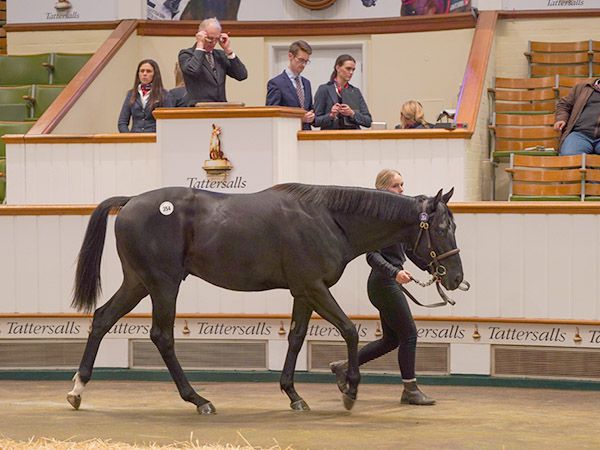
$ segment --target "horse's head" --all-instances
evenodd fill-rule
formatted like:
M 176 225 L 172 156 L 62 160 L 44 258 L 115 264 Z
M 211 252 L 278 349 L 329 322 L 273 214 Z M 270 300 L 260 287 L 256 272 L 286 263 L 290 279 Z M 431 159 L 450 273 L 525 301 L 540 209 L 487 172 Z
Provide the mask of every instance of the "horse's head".
M 435 197 L 424 198 L 421 203 L 421 211 L 418 218 L 419 227 L 414 234 L 414 239 L 407 247 L 407 255 L 421 270 L 425 270 L 436 276 L 446 289 L 451 290 L 458 288 L 463 280 L 463 270 L 458 248 L 456 244 L 455 235 L 456 226 L 451 211 L 446 206 L 454 191 L 454 187 L 447 193 L 443 195 L 441 189 Z

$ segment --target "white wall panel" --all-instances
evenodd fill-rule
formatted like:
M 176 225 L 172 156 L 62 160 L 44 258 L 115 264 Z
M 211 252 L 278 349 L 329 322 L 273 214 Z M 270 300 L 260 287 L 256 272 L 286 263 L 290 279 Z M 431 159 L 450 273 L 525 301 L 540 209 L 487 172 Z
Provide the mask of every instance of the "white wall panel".
M 576 238 L 573 233 L 565 232 L 565 230 L 570 230 L 573 222 L 579 217 L 566 215 L 558 215 L 553 217 L 545 216 L 549 219 L 546 223 L 546 233 L 547 239 L 546 244 L 547 252 L 546 273 L 553 274 L 547 281 L 548 285 L 547 300 L 548 307 L 547 314 L 550 317 L 570 317 L 572 312 L 572 296 L 571 291 L 572 279 L 571 268 L 573 252 L 572 246 L 573 242 Z M 564 277 L 562 274 L 563 270 L 565 273 Z
M 600 215 L 532 214 L 516 214 L 454 214 L 458 227 L 457 236 L 465 277 L 473 285 L 469 292 L 454 291 L 449 294 L 458 303 L 453 307 L 427 309 L 412 305 L 413 314 L 421 316 L 452 316 L 600 320 L 598 292 L 599 259 L 596 252 L 600 238 Z M 14 216 L 0 215 L 0 244 L 4 255 L 0 262 L 0 283 L 3 289 L 0 313 L 60 313 L 73 312 L 70 305 L 76 260 L 89 216 Z M 227 291 L 190 276 L 182 285 L 177 311 L 181 313 L 288 314 L 292 311 L 292 296 L 285 290 L 250 293 Z M 337 285 L 332 288 L 332 293 L 346 313 L 354 315 L 376 315 L 365 292 L 369 269 L 363 255 L 349 264 Z M 114 217 L 110 216 L 101 269 L 103 291 L 99 305 L 111 298 L 122 282 L 122 269 L 117 255 L 114 234 Z M 434 287 L 423 288 L 411 283 L 408 288 L 421 302 L 432 303 L 440 300 Z M 408 262 L 405 267 L 424 282 L 429 277 Z M 145 298 L 133 312 L 151 312 L 151 302 Z
M 149 143 L 56 143 L 26 144 L 9 144 L 9 177 L 7 204 L 35 204 L 96 203 L 114 195 L 133 195 L 153 189 L 161 185 L 161 158 L 159 144 Z M 441 188 L 456 187 L 454 201 L 473 200 L 465 198 L 470 180 L 465 173 L 464 140 L 394 140 L 298 141 L 298 153 L 288 148 L 295 146 L 280 140 L 274 143 L 282 154 L 273 161 L 274 181 L 296 181 L 319 184 L 354 185 L 372 187 L 377 173 L 385 167 L 398 169 L 404 176 L 408 193 L 432 195 Z M 292 128 L 298 124 L 287 119 L 279 128 Z
M 38 306 L 38 277 L 40 270 L 38 256 L 38 244 L 37 217 L 33 216 L 16 216 L 14 219 L 14 235 L 5 237 L 15 240 L 15 257 L 14 261 L 15 271 L 15 284 L 16 312 L 40 312 Z M 42 270 L 48 269 L 43 266 Z
M 6 146 L 6 167 L 7 175 L 6 198 L 12 198 L 16 204 L 23 204 L 26 198 L 26 170 L 27 166 L 26 159 L 25 145 L 21 144 L 10 144 Z
M 576 237 L 572 243 L 572 255 L 570 267 L 564 267 L 570 270 L 572 297 L 572 307 L 571 312 L 574 317 L 599 317 L 600 294 L 599 290 L 600 270 L 598 252 L 600 245 L 600 216 L 574 216 L 572 220 L 572 227 L 569 233 Z
M 37 308 L 39 312 L 45 312 L 60 311 L 62 307 L 61 270 L 60 264 L 57 264 L 57 255 L 60 255 L 60 216 L 38 216 L 36 223 L 36 231 L 37 235 L 35 240 L 38 244 L 37 250 L 38 282 Z
M 367 187 L 373 187 L 376 174 L 384 168 L 394 168 L 400 171 L 404 178 L 408 195 L 416 195 L 420 194 L 433 195 L 441 188 L 445 190 L 455 187 L 454 201 L 477 200 L 465 198 L 469 188 L 464 185 L 471 182 L 465 171 L 465 141 L 460 139 L 436 140 L 423 139 L 403 140 L 359 140 L 299 141 L 299 176 L 301 182 L 319 184 L 353 185 Z
M 17 284 L 15 261 L 16 263 L 16 254 L 17 244 L 14 239 L 14 216 L 5 216 L 0 218 L 0 240 L 2 243 L 2 256 L 0 259 L 0 277 L 2 288 L 2 292 L 0 295 L 0 312 L 5 313 L 15 313 L 23 306 L 17 303 L 17 297 L 16 282 Z
M 70 305 L 72 298 L 76 265 L 76 258 L 79 252 L 89 217 L 87 216 L 60 216 L 58 235 L 58 240 L 60 243 L 59 252 L 55 256 L 55 260 L 60 268 L 61 291 L 60 296 L 61 303 L 58 311 L 63 312 L 71 311 Z
M 524 216 L 510 214 L 508 215 L 499 215 L 499 227 L 494 231 L 500 242 L 499 254 L 501 263 L 499 270 L 499 304 L 501 315 L 511 317 L 522 317 L 524 309 L 523 286 L 526 281 L 524 276 L 523 253 L 526 245 L 523 232 L 525 225 Z M 490 234 L 489 239 L 494 239 L 494 234 Z
M 68 181 L 69 195 L 70 203 L 83 204 L 94 198 L 94 190 L 93 181 L 94 177 L 93 150 L 90 145 L 84 149 L 70 145 L 66 146 L 67 150 Z
M 532 215 L 524 222 L 525 244 L 523 258 L 523 263 L 526 270 L 526 277 L 523 285 L 524 301 L 525 306 L 524 311 L 524 317 L 547 317 L 548 279 L 549 277 L 547 263 L 546 265 L 548 254 L 546 225 L 547 221 L 552 219 L 552 216 L 540 215 Z
M 153 189 L 160 185 L 160 159 L 157 144 L 153 143 L 92 143 L 88 144 L 72 143 L 27 143 L 29 144 L 8 144 L 8 171 L 10 171 L 7 194 L 7 204 L 75 204 L 96 203 L 114 195 L 133 195 Z

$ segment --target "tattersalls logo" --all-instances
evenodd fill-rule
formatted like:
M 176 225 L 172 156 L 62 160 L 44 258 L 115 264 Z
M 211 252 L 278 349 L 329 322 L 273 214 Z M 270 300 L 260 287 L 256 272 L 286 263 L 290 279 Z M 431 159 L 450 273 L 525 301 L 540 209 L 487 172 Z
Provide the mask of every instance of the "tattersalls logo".
M 75 11 L 73 8 L 70 0 L 58 0 L 54 6 L 55 12 L 47 12 L 45 17 L 49 20 L 54 20 L 75 19 L 79 18 L 79 12 Z
M 208 188 L 213 189 L 217 188 L 224 189 L 237 189 L 246 187 L 246 181 L 240 176 L 236 176 L 234 180 L 228 180 L 229 174 L 233 167 L 232 163 L 225 155 L 223 151 L 220 137 L 222 132 L 221 127 L 212 123 L 212 130 L 209 148 L 209 155 L 210 159 L 204 161 L 202 167 L 207 175 L 207 179 L 199 179 L 196 177 L 188 177 L 189 187 L 199 189 L 204 189 Z

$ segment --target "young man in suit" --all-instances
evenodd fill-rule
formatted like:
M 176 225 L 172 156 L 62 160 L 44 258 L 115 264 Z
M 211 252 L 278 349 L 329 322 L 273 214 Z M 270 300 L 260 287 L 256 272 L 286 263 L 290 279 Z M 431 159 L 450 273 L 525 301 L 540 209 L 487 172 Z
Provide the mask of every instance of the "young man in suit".
M 300 75 L 305 68 L 310 62 L 310 56 L 312 53 L 312 48 L 308 43 L 302 40 L 299 40 L 292 43 L 289 48 L 288 53 L 289 64 L 287 68 L 280 74 L 268 81 L 267 92 L 266 105 L 271 106 L 275 105 L 280 106 L 298 107 L 303 108 L 306 112 L 302 120 L 304 130 L 311 130 L 311 125 L 314 121 L 314 116 L 312 94 L 310 81 Z
M 183 75 L 189 98 L 189 105 L 193 106 L 198 102 L 226 102 L 225 83 L 227 75 L 239 81 L 246 79 L 248 75 L 246 68 L 240 59 L 236 56 L 231 47 L 231 43 L 227 33 L 223 33 L 219 22 L 215 17 L 202 21 L 196 34 L 196 43 L 192 48 L 180 50 L 178 59 Z M 214 49 L 218 42 L 223 50 Z

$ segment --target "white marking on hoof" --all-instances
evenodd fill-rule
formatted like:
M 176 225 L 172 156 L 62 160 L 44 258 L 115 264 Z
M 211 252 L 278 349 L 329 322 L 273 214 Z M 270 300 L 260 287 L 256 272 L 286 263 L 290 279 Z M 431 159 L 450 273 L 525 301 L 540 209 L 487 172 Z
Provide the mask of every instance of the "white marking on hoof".
M 216 414 L 216 409 L 212 403 L 210 402 L 203 404 L 204 405 L 197 406 L 197 410 L 198 414 L 205 415 L 209 415 Z
M 85 384 L 81 380 L 79 373 L 77 371 L 72 380 L 75 382 L 73 389 L 69 392 L 67 396 L 67 400 L 72 407 L 77 410 L 80 406 L 81 402 L 81 394 L 85 388 Z
M 80 406 L 81 402 L 81 397 L 80 395 L 76 395 L 68 394 L 67 396 L 67 400 L 75 410 L 78 410 Z

